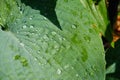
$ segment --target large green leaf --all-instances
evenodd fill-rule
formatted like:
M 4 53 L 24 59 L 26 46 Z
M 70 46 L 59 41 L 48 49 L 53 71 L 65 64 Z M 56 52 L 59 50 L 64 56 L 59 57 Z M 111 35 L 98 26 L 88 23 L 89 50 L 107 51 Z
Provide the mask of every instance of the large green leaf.
M 6 1 L 9 1 L 8 5 L 9 4 L 15 3 L 17 7 L 13 6 L 10 7 L 13 8 L 13 7 L 20 11 L 17 13 L 15 13 L 15 9 L 14 13 L 12 17 L 10 16 L 10 19 L 14 19 L 12 18 L 14 16 L 17 18 L 12 21 L 5 22 L 1 21 L 0 22 L 2 24 L 0 32 L 0 80 L 104 80 L 105 78 L 105 66 L 104 51 L 101 39 L 99 35 L 99 30 L 98 25 L 101 23 L 98 23 L 93 13 L 92 14 L 92 9 L 88 8 L 89 2 L 76 0 L 58 0 L 57 3 L 53 3 L 57 1 L 55 0 L 51 1 L 49 0 L 34 1 L 29 3 L 35 4 L 32 7 L 31 4 L 25 4 L 29 6 L 24 5 L 19 2 L 12 0 L 4 0 L 0 1 L 5 4 Z M 48 10 L 47 16 L 43 16 L 42 12 L 47 12 Z M 43 2 L 47 4 L 48 7 L 43 7 L 46 6 L 46 5 L 43 5 L 39 2 Z M 0 7 L 5 7 L 7 8 L 9 6 L 0 5 Z M 6 27 L 5 24 L 8 27 L 6 31 L 3 27 Z M 8 12 L 13 12 L 13 10 L 9 9 Z M 53 5 L 52 3 L 56 4 L 55 5 L 54 7 L 49 5 Z M 6 15 L 2 19 L 6 19 L 7 21 Z M 94 1 L 90 0 L 92 4 Z M 5 13 L 7 12 L 3 11 L 1 13 Z M 42 10 L 41 8 L 41 4 L 43 8 Z M 50 13 L 49 14 L 50 11 L 54 11 Z M 53 17 L 51 13 L 55 14 L 53 15 Z M 46 1 L 50 2 L 46 3 Z M 54 9 L 55 7 L 56 5 L 56 9 Z M 27 2 L 22 1 L 25 3 Z M 42 15 L 39 14 L 41 13 Z

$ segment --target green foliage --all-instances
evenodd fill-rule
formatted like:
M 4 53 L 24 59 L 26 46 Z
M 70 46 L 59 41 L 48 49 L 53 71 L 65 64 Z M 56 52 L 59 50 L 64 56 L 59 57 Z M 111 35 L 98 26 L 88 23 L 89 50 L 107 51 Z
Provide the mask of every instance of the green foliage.
M 42 1 L 34 0 L 35 1 L 21 0 L 22 4 L 19 0 L 1 0 L 0 7 L 0 23 L 1 27 L 0 32 L 0 69 L 0 80 L 105 80 L 105 56 L 102 41 L 99 34 L 101 31 L 105 36 L 106 27 L 109 23 L 107 16 L 104 0 L 99 1 L 97 5 L 95 4 L 93 0 L 40 0 Z

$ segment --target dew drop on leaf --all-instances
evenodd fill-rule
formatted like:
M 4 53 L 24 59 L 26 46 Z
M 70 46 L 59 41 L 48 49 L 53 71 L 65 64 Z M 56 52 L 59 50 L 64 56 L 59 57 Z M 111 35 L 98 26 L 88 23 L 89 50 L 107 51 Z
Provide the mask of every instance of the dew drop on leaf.
M 31 20 L 32 20 L 32 17 L 28 18 Z
M 38 50 L 37 53 L 40 54 L 40 50 Z
M 36 57 L 34 57 L 34 60 L 37 61 L 39 59 Z
M 21 14 L 24 12 L 20 11 L 20 15 Z
M 77 27 L 77 26 L 73 24 L 71 27 L 74 29 L 78 28 Z
M 32 26 L 31 24 L 30 28 L 34 28 L 33 24 Z
M 69 67 L 68 63 L 67 65 L 64 66 L 64 69 L 70 68 Z
M 59 69 L 57 69 L 57 74 L 59 74 L 60 75 L 62 71 Z
M 41 65 L 40 61 L 38 64 Z
M 62 41 L 62 37 L 59 37 L 59 40 Z
M 77 77 L 80 75 L 76 74 L 76 78 Z
M 61 38 L 65 41 L 67 39 L 63 38 Z
M 49 37 L 46 35 L 44 35 L 43 38 L 46 42 L 47 41 L 49 40 Z
M 74 69 L 74 67 L 71 67 L 71 69 Z
M 90 68 L 88 69 L 86 69 L 86 72 L 89 74 L 87 75 L 93 76 L 94 74 L 93 70 Z
M 11 16 L 13 16 L 13 13 L 10 13 Z
M 45 20 L 47 20 L 47 18 L 45 17 L 42 18 Z
M 54 32 L 51 32 L 54 37 L 57 33 L 53 31 Z
M 54 47 L 55 49 L 59 48 L 59 45 L 56 44 Z
M 95 65 L 91 66 L 91 68 L 95 71 L 97 71 L 97 69 Z
M 27 26 L 25 25 L 23 25 L 23 29 L 27 28 Z
M 22 43 L 19 44 L 22 46 L 24 46 L 24 44 Z
M 92 72 L 90 72 L 90 75 L 93 76 L 95 74 Z

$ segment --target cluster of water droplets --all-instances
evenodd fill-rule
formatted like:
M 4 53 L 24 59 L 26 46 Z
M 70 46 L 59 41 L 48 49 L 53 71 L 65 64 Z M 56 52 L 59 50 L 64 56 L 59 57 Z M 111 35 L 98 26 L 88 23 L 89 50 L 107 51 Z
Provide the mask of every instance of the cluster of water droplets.
M 92 67 L 87 68 L 85 73 L 85 77 L 90 76 L 95 76 L 95 73 L 98 72 L 98 71 L 95 65 L 90 66 Z

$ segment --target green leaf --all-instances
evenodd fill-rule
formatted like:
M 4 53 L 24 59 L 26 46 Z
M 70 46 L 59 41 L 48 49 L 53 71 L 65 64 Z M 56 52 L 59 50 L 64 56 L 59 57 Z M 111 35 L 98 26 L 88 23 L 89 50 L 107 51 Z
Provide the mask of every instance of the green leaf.
M 13 14 L 15 18 L 14 21 L 12 17 L 11 16 L 9 21 L 4 21 L 6 22 L 1 21 L 1 24 L 6 25 L 8 26 L 8 30 L 6 31 L 1 28 L 0 31 L 0 65 L 0 80 L 104 80 L 105 78 L 105 58 L 104 51 L 101 39 L 99 35 L 99 29 L 98 27 L 99 23 L 97 22 L 91 9 L 86 7 L 90 3 L 85 4 L 81 1 L 77 0 L 58 0 L 55 4 L 55 0 L 53 1 L 48 1 L 47 5 L 43 5 L 39 5 L 40 2 L 35 1 L 31 2 L 34 6 L 34 7 L 30 4 L 27 2 L 28 7 L 23 4 L 12 0 L 9 4 L 13 5 L 13 1 L 16 5 L 15 9 L 20 10 L 18 14 L 14 12 Z M 7 19 L 6 14 L 5 16 L 4 14 L 2 19 Z M 8 0 L 2 0 L 2 3 L 5 3 Z M 48 12 L 46 17 L 45 18 L 45 14 L 46 10 Z M 56 4 L 56 8 L 52 6 Z M 43 4 L 47 1 L 46 0 L 42 2 L 44 2 Z M 0 5 L 0 6 L 5 7 L 4 5 Z M 41 9 L 41 6 L 44 8 L 45 9 Z M 45 8 L 44 7 L 44 6 L 50 6 Z M 35 8 L 37 9 L 32 9 L 31 7 Z M 12 12 L 12 9 L 8 11 Z M 3 10 L 2 13 L 5 13 Z M 17 9 L 18 7 L 21 9 Z M 54 15 L 50 14 L 53 13 Z M 19 5 L 16 4 L 19 3 Z M 51 15 L 52 17 L 49 16 Z

